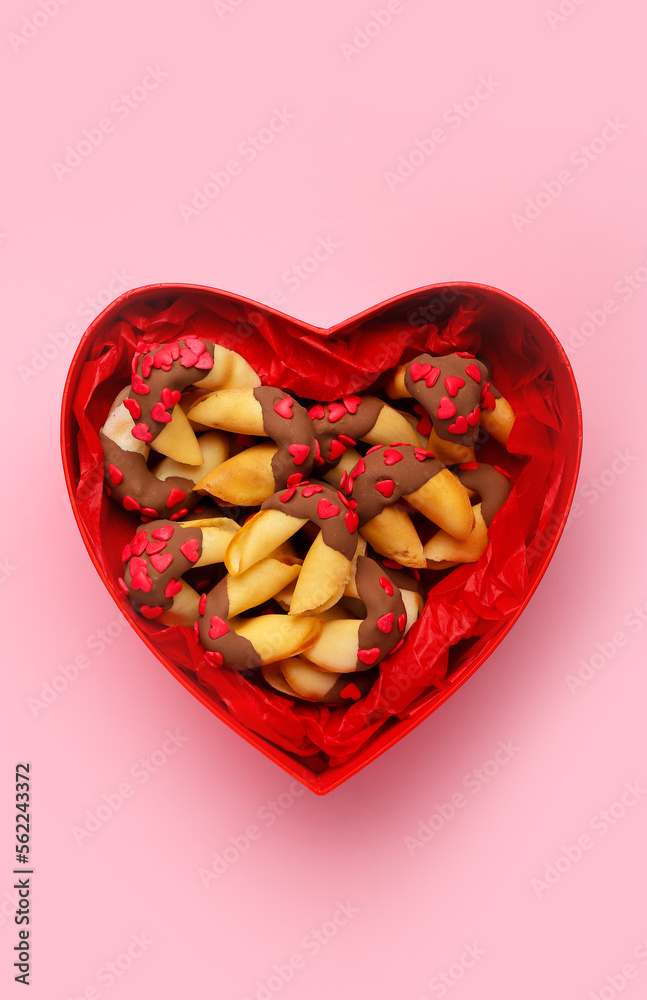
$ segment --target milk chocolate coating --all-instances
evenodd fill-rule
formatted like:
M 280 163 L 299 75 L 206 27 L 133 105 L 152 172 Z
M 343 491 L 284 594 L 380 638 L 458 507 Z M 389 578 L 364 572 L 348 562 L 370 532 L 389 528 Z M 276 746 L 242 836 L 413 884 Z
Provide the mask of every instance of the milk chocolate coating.
M 128 399 L 134 402 L 126 404 L 132 415 L 137 427 L 145 425 L 152 437 L 139 437 L 149 443 L 159 435 L 169 421 L 160 421 L 152 418 L 152 409 L 158 405 L 171 416 L 175 404 L 165 407 L 162 397 L 164 388 L 176 393 L 204 378 L 213 365 L 214 345 L 197 337 L 189 337 L 180 340 L 162 344 L 146 345 L 146 350 L 135 354 L 132 361 L 133 375 L 131 388 Z M 137 388 L 142 382 L 150 390 L 146 393 L 137 392 Z M 136 403 L 141 412 L 137 417 L 132 408 Z M 195 345 L 198 355 L 191 349 L 190 345 Z M 204 359 L 210 359 L 209 365 Z M 150 365 L 150 371 L 144 375 Z M 190 363 L 194 358 L 196 363 Z
M 292 399 L 289 395 L 281 390 L 270 386 L 262 386 L 253 389 L 254 396 L 261 405 L 263 424 L 268 436 L 274 440 L 278 449 L 271 462 L 277 491 L 286 486 L 290 476 L 298 472 L 306 481 L 314 463 L 316 454 L 314 428 L 306 410 L 294 399 L 290 410 L 292 416 L 288 418 L 275 411 L 274 406 L 284 399 Z M 304 459 L 300 454 L 294 455 L 289 452 L 290 446 L 307 446 L 309 455 Z
M 459 465 L 455 473 L 464 486 L 478 494 L 481 502 L 481 512 L 485 523 L 488 528 L 495 514 L 507 499 L 511 490 L 511 483 L 507 477 L 491 465 L 484 463 L 479 463 L 476 469 L 467 469 Z
M 229 608 L 226 576 L 207 594 L 204 614 L 199 617 L 198 623 L 200 640 L 204 648 L 222 655 L 224 665 L 240 671 L 260 668 L 262 661 L 251 642 L 243 636 L 238 636 L 231 626 L 223 635 L 213 638 L 208 634 L 214 617 L 227 624 Z
M 353 395 L 329 404 L 322 403 L 314 405 L 308 412 L 313 423 L 316 438 L 319 443 L 319 458 L 315 461 L 319 471 L 322 475 L 337 465 L 350 442 L 340 440 L 340 434 L 355 443 L 363 438 L 373 428 L 384 405 L 383 401 L 371 395 L 358 396 Z M 319 412 L 319 406 L 326 412 L 323 417 L 313 416 L 313 412 Z
M 331 689 L 319 703 L 332 706 L 337 705 L 347 706 L 357 701 L 368 693 L 379 676 L 379 672 L 374 668 L 365 668 L 360 672 L 344 674 L 337 679 Z
M 406 365 L 405 384 L 408 393 L 421 404 L 431 419 L 435 431 L 440 438 L 472 448 L 477 441 L 481 407 L 493 408 L 493 401 L 501 395 L 491 384 L 489 366 L 472 356 L 462 356 L 456 353 L 443 356 L 434 356 L 425 352 Z M 455 392 L 450 380 L 449 387 L 444 379 L 461 379 L 465 384 Z M 450 408 L 456 411 L 447 417 L 438 416 L 442 401 L 441 413 Z M 430 370 L 422 374 L 427 365 Z M 459 432 L 456 424 L 464 428 Z
M 297 487 L 291 487 L 286 492 L 279 491 L 262 503 L 261 509 L 274 509 L 299 519 L 310 520 L 321 529 L 324 541 L 327 546 L 340 552 L 350 560 L 354 558 L 358 541 L 356 517 L 348 507 L 348 500 L 338 491 L 326 484 L 299 483 Z
M 141 453 L 125 451 L 101 431 L 99 435 L 103 449 L 105 481 L 110 491 L 111 498 L 123 505 L 126 497 L 151 512 L 150 516 L 164 515 L 168 517 L 181 511 L 188 512 L 203 498 L 193 490 L 194 484 L 191 480 L 175 476 L 162 481 L 158 479 L 148 467 L 146 460 Z M 182 499 L 168 505 L 169 496 L 173 490 L 180 490 L 184 495 Z M 119 483 L 115 484 L 110 465 L 124 477 Z M 126 509 L 138 510 L 132 502 Z
M 420 488 L 431 478 L 446 467 L 425 449 L 407 444 L 399 444 L 388 446 L 377 446 L 369 450 L 364 459 L 360 460 L 348 478 L 345 488 L 357 503 L 357 511 L 361 526 L 372 519 L 386 506 L 391 506 L 404 496 L 411 494 Z M 386 464 L 398 455 L 402 456 L 395 462 Z M 388 496 L 389 488 L 389 484 L 393 485 L 392 492 Z M 383 492 L 377 489 L 377 484 L 382 487 Z
M 141 527 L 136 533 L 126 549 L 124 580 L 128 588 L 130 602 L 134 609 L 140 613 L 142 607 L 161 608 L 164 612 L 173 606 L 173 596 L 166 596 L 165 591 L 171 580 L 179 583 L 185 572 L 194 566 L 202 551 L 202 530 L 198 528 L 184 527 L 168 520 L 158 520 Z M 198 545 L 192 549 L 196 558 L 190 559 L 181 550 L 181 546 L 194 540 Z M 165 562 L 168 555 L 172 557 L 168 566 L 161 571 L 155 567 L 155 562 L 160 556 Z M 171 533 L 170 539 L 156 539 L 153 534 L 159 528 Z M 142 535 L 147 540 L 143 551 L 139 551 L 143 540 Z M 147 590 L 147 580 L 153 585 Z
M 376 662 L 380 662 L 395 647 L 402 637 L 406 622 L 406 614 L 400 591 L 389 579 L 390 587 L 385 588 L 380 580 L 388 579 L 374 560 L 361 555 L 357 560 L 356 581 L 358 593 L 367 610 L 367 616 L 359 625 L 359 650 L 379 649 L 380 653 Z M 363 671 L 369 668 L 358 658 L 357 671 Z M 390 588 L 392 593 L 387 593 Z

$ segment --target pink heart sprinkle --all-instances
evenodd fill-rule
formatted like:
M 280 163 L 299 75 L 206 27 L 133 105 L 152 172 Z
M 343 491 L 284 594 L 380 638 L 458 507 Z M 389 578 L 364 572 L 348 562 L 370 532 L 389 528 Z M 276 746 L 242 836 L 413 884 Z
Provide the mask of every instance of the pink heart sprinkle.
M 395 615 L 393 612 L 389 612 L 381 617 L 376 621 L 377 627 L 386 634 L 391 633 L 395 620 Z
M 164 407 L 168 409 L 180 401 L 181 397 L 181 393 L 177 390 L 173 390 L 168 387 L 164 387 L 161 392 L 161 400 Z
M 293 457 L 295 465 L 302 465 L 309 457 L 310 453 L 310 449 L 307 445 L 301 444 L 294 444 L 289 446 L 288 451 Z
M 182 349 L 180 353 L 180 364 L 185 368 L 197 366 L 198 358 L 196 354 L 191 351 L 187 349 Z
M 477 406 L 474 410 L 470 412 L 466 418 L 468 423 L 470 427 L 475 427 L 479 424 L 480 418 L 480 406 Z
M 346 415 L 348 412 L 347 408 L 342 404 L 336 402 L 328 404 L 328 418 L 330 422 L 336 422 Z
M 205 660 L 210 666 L 215 667 L 219 667 L 223 665 L 224 659 L 223 655 L 218 651 L 205 651 L 204 656 Z
M 175 527 L 171 525 L 166 525 L 155 529 L 151 533 L 153 538 L 160 540 L 168 541 L 174 535 Z
M 140 395 L 146 395 L 150 393 L 150 388 L 143 380 L 138 374 L 133 375 L 131 383 L 132 391 Z
M 403 460 L 403 456 L 401 452 L 393 449 L 387 448 L 384 452 L 383 456 L 385 465 L 390 466 L 398 463 Z
M 308 412 L 309 417 L 313 420 L 318 420 L 323 419 L 325 415 L 325 411 L 324 407 L 319 404 L 312 406 Z
M 476 364 L 470 363 L 465 369 L 466 374 L 477 383 L 481 383 L 481 374 L 480 370 Z
M 460 389 L 465 386 L 465 382 L 462 378 L 455 376 L 446 376 L 444 380 L 445 386 L 449 395 L 453 397 L 457 394 Z
M 132 430 L 132 436 L 148 444 L 154 438 L 147 424 L 138 422 Z
M 429 364 L 421 364 L 417 362 L 412 362 L 410 365 L 410 371 L 411 377 L 414 382 L 417 382 L 425 378 L 428 373 L 432 370 L 432 366 Z
M 385 592 L 389 596 L 393 596 L 394 591 L 391 582 L 383 576 L 379 578 L 379 582 Z
M 468 429 L 467 419 L 461 415 L 457 417 L 456 421 L 448 426 L 448 432 L 456 434 L 463 434 L 467 433 Z
M 456 407 L 452 401 L 447 396 L 443 396 L 440 400 L 440 404 L 437 410 L 437 415 L 439 419 L 451 419 L 456 413 Z
M 204 615 L 206 607 L 207 593 L 200 594 L 198 609 L 199 615 Z
M 336 505 L 331 503 L 325 496 L 319 500 L 317 507 L 317 514 L 320 519 L 328 519 L 337 516 L 340 512 L 340 508 Z
M 374 647 L 370 649 L 361 649 L 358 651 L 357 658 L 366 665 L 371 665 L 376 662 L 380 655 L 380 651 L 378 647 Z
M 359 520 L 358 515 L 353 511 L 348 511 L 345 516 L 344 520 L 348 530 L 351 534 L 355 532 L 358 526 Z
M 173 560 L 173 556 L 172 553 L 166 553 L 164 554 L 155 554 L 150 557 L 151 565 L 160 573 L 164 573 L 166 569 L 170 566 Z
M 291 419 L 293 416 L 292 408 L 294 404 L 294 400 L 290 397 L 286 395 L 274 404 L 273 409 L 278 415 L 286 419 Z
M 354 415 L 361 403 L 361 397 L 354 395 L 344 396 L 342 401 L 349 413 Z
M 358 700 L 361 698 L 361 693 L 357 685 L 351 682 L 344 687 L 340 693 L 340 698 Z
M 176 580 L 172 578 L 168 583 L 165 588 L 164 593 L 167 598 L 171 598 L 177 595 L 182 590 L 182 586 L 181 582 Z
M 229 625 L 220 616 L 212 616 L 210 619 L 209 636 L 213 639 L 217 639 L 228 633 L 230 629 Z
M 172 420 L 172 416 L 164 407 L 161 402 L 158 402 L 152 407 L 151 414 L 152 419 L 158 422 L 168 423 Z
M 110 464 L 108 469 L 109 473 L 110 480 L 113 486 L 119 485 L 123 479 L 123 474 L 117 467 L 112 464 Z
M 146 547 L 146 551 L 148 555 L 154 555 L 162 551 L 166 546 L 166 542 L 161 540 L 157 541 L 149 542 Z
M 147 593 L 152 589 L 152 580 L 141 572 L 134 575 L 131 574 L 131 586 L 133 590 L 141 590 Z
M 441 371 L 439 367 L 432 367 L 430 372 L 426 377 L 425 381 L 428 388 L 432 388 L 435 384 L 439 376 Z
M 148 619 L 152 619 L 159 616 L 163 611 L 162 606 L 152 606 L 142 605 L 139 610 L 144 617 Z
M 140 510 L 140 505 L 138 501 L 128 495 L 126 495 L 123 500 L 123 505 L 125 509 L 131 511 L 136 510 Z
M 198 561 L 199 557 L 199 551 L 198 553 L 199 544 L 198 539 L 192 538 L 180 545 L 180 550 L 185 557 L 191 562 L 194 563 Z
M 210 354 L 205 351 L 198 359 L 194 366 L 196 369 L 203 370 L 211 370 L 214 365 L 214 361 Z
M 195 354 L 198 356 L 202 355 L 206 349 L 205 345 L 203 341 L 197 338 L 186 338 L 185 341 L 186 346 Z
M 185 492 L 181 490 L 176 488 L 172 488 L 168 496 L 166 503 L 166 507 L 170 508 L 176 505 L 176 504 L 185 500 L 186 496 Z
M 391 497 L 394 491 L 394 482 L 390 478 L 376 482 L 375 489 L 383 495 L 387 499 Z
M 329 461 L 335 461 L 345 453 L 346 447 L 339 439 L 335 438 L 331 442 L 329 454 Z
M 138 420 L 141 415 L 141 407 L 139 403 L 135 400 L 130 397 L 123 400 L 124 405 L 131 415 L 134 420 Z

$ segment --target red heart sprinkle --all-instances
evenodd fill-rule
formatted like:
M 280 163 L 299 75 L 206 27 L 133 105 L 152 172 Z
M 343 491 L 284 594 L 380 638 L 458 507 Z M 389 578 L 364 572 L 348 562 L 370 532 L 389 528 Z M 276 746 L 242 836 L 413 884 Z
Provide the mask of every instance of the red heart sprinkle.
M 152 589 L 152 580 L 142 573 L 138 573 L 133 576 L 131 573 L 131 586 L 133 590 L 141 590 L 147 593 Z
M 376 482 L 375 489 L 383 495 L 387 499 L 391 497 L 394 491 L 394 482 L 390 478 Z
M 348 446 L 353 446 L 357 444 L 356 440 L 344 434 L 339 434 L 337 437 L 338 440 L 342 442 Z
M 329 461 L 335 461 L 345 453 L 346 447 L 338 438 L 334 438 L 331 442 L 329 453 Z
M 466 418 L 461 415 L 457 417 L 456 421 L 448 426 L 448 432 L 458 434 L 463 434 L 467 433 L 468 429 L 468 424 Z
M 158 422 L 169 423 L 172 419 L 172 415 L 166 411 L 161 402 L 158 402 L 152 407 L 151 414 L 152 419 Z
M 173 353 L 167 346 L 163 346 L 156 353 L 153 360 L 153 364 L 156 369 L 161 369 L 169 372 L 174 360 Z
M 440 374 L 440 367 L 432 367 L 430 372 L 426 377 L 425 381 L 428 388 L 432 388 L 435 384 Z
M 143 530 L 136 533 L 131 542 L 130 546 L 133 554 L 137 557 L 141 556 L 147 544 L 148 540 L 147 533 Z M 145 562 L 141 563 L 145 566 Z
M 204 656 L 206 661 L 210 666 L 215 667 L 219 667 L 223 665 L 224 659 L 222 654 L 218 651 L 205 651 Z
M 296 487 L 294 485 L 280 496 L 280 501 L 284 503 L 290 500 L 294 495 L 296 491 Z
M 423 461 L 427 458 L 435 459 L 435 454 L 427 450 L 418 447 L 414 447 L 414 452 L 415 458 L 419 461 Z
M 153 606 L 142 605 L 139 610 L 144 617 L 148 619 L 152 619 L 157 617 L 163 612 L 163 608 L 160 606 Z
M 456 413 L 456 407 L 452 401 L 447 396 L 443 396 L 440 401 L 440 404 L 437 410 L 437 416 L 441 419 L 451 419 Z
M 315 440 L 315 460 L 314 464 L 318 466 L 325 464 L 324 460 L 321 456 L 319 442 L 318 440 Z
M 484 384 L 482 389 L 481 392 L 481 399 L 484 399 L 483 398 L 489 389 L 491 384 L 489 381 Z
M 200 596 L 199 600 L 198 611 L 200 615 L 204 615 L 206 606 L 207 594 L 203 592 Z
M 406 625 L 407 617 L 406 612 L 403 612 L 398 619 L 398 630 L 403 631 Z
M 302 495 L 304 498 L 308 498 L 318 493 L 322 492 L 323 487 L 321 485 L 313 484 L 309 484 L 302 489 Z
M 141 407 L 139 403 L 135 400 L 130 397 L 123 400 L 124 405 L 131 415 L 134 420 L 138 420 L 141 415 Z
M 456 352 L 456 356 L 464 358 L 471 359 L 475 358 L 475 355 L 472 354 L 467 352 Z
M 171 525 L 166 525 L 155 529 L 151 533 L 153 538 L 160 540 L 168 541 L 173 536 L 175 529 L 175 527 Z
M 376 662 L 380 655 L 380 651 L 378 647 L 374 647 L 370 649 L 361 649 L 358 651 L 357 658 L 366 665 L 371 665 Z
M 301 444 L 294 444 L 289 446 L 288 451 L 293 457 L 295 465 L 301 465 L 307 460 L 310 454 L 310 449 L 307 445 Z
M 319 404 L 315 404 L 308 412 L 308 416 L 309 415 L 311 419 L 316 420 L 323 419 L 325 415 L 325 411 L 324 407 Z
M 146 551 L 148 555 L 154 555 L 162 551 L 166 546 L 166 542 L 161 540 L 159 541 L 149 542 L 146 547 Z
M 493 468 L 504 476 L 509 480 L 511 480 L 511 477 L 509 473 L 498 465 L 494 465 Z
M 421 579 L 419 570 L 416 568 L 411 568 L 411 571 L 416 581 L 420 581 L 420 579 Z
M 420 420 L 416 426 L 416 429 L 420 435 L 426 436 L 430 434 L 432 429 L 432 425 L 429 416 L 425 414 Z
M 165 408 L 169 408 L 179 402 L 182 394 L 179 391 L 173 390 L 168 387 L 163 387 L 161 393 L 161 401 Z
M 206 350 L 205 345 L 203 341 L 197 338 L 185 338 L 185 343 L 188 348 L 194 353 L 199 356 Z
M 175 579 L 171 579 L 168 583 L 164 591 L 164 593 L 167 598 L 171 598 L 177 595 L 182 589 L 182 585 L 180 581 L 176 581 Z
M 391 582 L 383 576 L 379 578 L 379 582 L 382 587 L 388 596 L 393 596 L 394 591 Z
M 148 517 L 153 519 L 158 517 L 158 511 L 152 508 L 146 507 L 143 507 L 140 512 L 143 515 L 147 515 Z
M 365 460 L 361 457 L 352 471 L 350 475 L 354 478 L 364 473 L 366 469 Z
M 453 397 L 457 394 L 460 389 L 465 386 L 465 382 L 462 378 L 455 376 L 446 376 L 444 380 L 445 386 L 449 395 Z
M 355 532 L 358 526 L 359 520 L 358 515 L 353 511 L 348 511 L 345 516 L 344 520 L 348 530 L 351 534 Z
M 188 349 L 182 349 L 180 353 L 180 363 L 184 368 L 193 367 L 197 367 L 197 363 L 199 359 L 197 355 Z
M 150 557 L 151 565 L 160 573 L 164 573 L 173 561 L 173 557 L 172 553 L 166 553 L 164 554 L 155 554 Z
M 325 497 L 324 497 L 319 500 L 317 507 L 317 514 L 320 519 L 327 519 L 336 516 L 340 513 L 340 509 L 337 505 L 333 504 Z
M 431 372 L 432 368 L 431 364 L 421 364 L 417 362 L 412 362 L 410 365 L 410 371 L 411 377 L 414 382 L 418 382 L 424 378 Z
M 347 480 L 348 476 L 347 471 L 343 470 L 339 485 L 340 489 L 343 490 Z
M 345 507 L 349 508 L 349 504 L 347 499 L 343 493 L 342 494 L 341 490 L 337 489 L 337 495 L 340 500 Z
M 150 393 L 150 388 L 143 380 L 138 374 L 133 375 L 131 383 L 132 391 L 140 395 L 146 395 Z
M 186 496 L 185 492 L 181 490 L 176 488 L 172 488 L 168 496 L 166 503 L 166 507 L 170 508 L 174 506 L 178 503 L 184 500 Z
M 354 415 L 361 403 L 361 397 L 356 395 L 352 395 L 348 396 L 344 396 L 342 401 L 349 413 Z
M 480 406 L 477 406 L 474 410 L 469 413 L 467 417 L 467 422 L 471 427 L 475 427 L 479 424 L 480 418 Z
M 294 404 L 294 400 L 288 396 L 283 396 L 273 407 L 274 411 L 280 416 L 286 419 L 290 419 L 293 417 L 292 408 Z
M 123 505 L 126 510 L 140 510 L 140 505 L 138 501 L 128 495 L 126 495 L 123 500 Z
M 148 378 L 150 374 L 153 367 L 153 356 L 149 354 L 145 354 L 141 360 L 141 370 L 143 378 Z
M 340 698 L 358 700 L 361 698 L 361 693 L 356 684 L 351 682 L 342 689 L 340 693 Z
M 390 466 L 398 463 L 403 460 L 403 455 L 398 451 L 393 449 L 387 448 L 384 452 L 383 456 L 385 465 Z
M 494 410 L 496 405 L 495 397 L 491 391 L 487 391 L 483 396 L 481 404 L 482 408 L 490 410 Z
M 126 545 L 122 551 L 121 558 L 123 562 L 127 562 L 132 556 L 132 551 L 130 545 Z
M 382 560 L 382 564 L 388 568 L 394 569 L 396 570 L 400 570 L 404 568 L 401 564 L 395 561 L 386 558 Z
M 147 424 L 143 423 L 138 423 L 132 430 L 133 437 L 146 443 L 152 441 L 153 436 Z
M 230 629 L 229 625 L 220 616 L 212 616 L 210 619 L 209 636 L 213 639 L 217 639 L 228 633 Z
M 190 562 L 194 563 L 198 561 L 199 557 L 199 551 L 198 553 L 199 544 L 198 539 L 194 538 L 188 540 L 181 545 L 180 546 L 180 551 Z
M 346 415 L 348 411 L 344 405 L 337 402 L 328 404 L 328 418 L 330 422 L 336 422 Z
M 466 374 L 476 382 L 479 383 L 481 382 L 481 374 L 480 370 L 476 364 L 470 363 L 465 369 Z
M 110 480 L 113 486 L 119 485 L 123 479 L 123 474 L 117 467 L 112 464 L 110 464 L 108 469 L 109 473 Z
M 383 632 L 387 634 L 391 632 L 395 621 L 395 615 L 393 612 L 389 612 L 378 619 L 376 623 L 379 629 Z
M 128 587 L 123 578 L 119 577 L 117 582 L 121 590 L 127 594 L 131 593 L 130 592 Z
M 109 487 L 105 482 L 103 486 L 103 490 L 104 494 L 108 497 L 112 497 L 112 491 L 110 487 Z
M 213 359 L 209 353 L 205 352 L 198 359 L 194 367 L 200 370 L 211 370 L 214 365 Z
M 469 471 L 473 470 L 478 469 L 478 462 L 473 461 L 471 462 L 460 463 L 458 466 L 459 470 L 464 471 Z
M 304 476 L 300 473 L 293 473 L 288 477 L 287 482 L 287 487 L 295 486 L 300 483 Z
M 348 508 L 353 511 L 357 509 L 358 504 L 356 500 L 352 499 L 347 499 L 346 503 Z

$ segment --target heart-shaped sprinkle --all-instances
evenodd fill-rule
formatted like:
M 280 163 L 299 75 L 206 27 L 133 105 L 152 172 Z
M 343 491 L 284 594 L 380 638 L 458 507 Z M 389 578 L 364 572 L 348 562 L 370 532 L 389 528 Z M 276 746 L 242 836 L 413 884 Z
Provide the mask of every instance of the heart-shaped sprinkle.
M 140 512 L 143 515 L 147 515 L 150 519 L 154 519 L 158 517 L 158 511 L 152 508 L 148 507 L 143 507 Z
M 480 370 L 476 364 L 470 363 L 465 369 L 466 374 L 477 383 L 481 383 L 481 374 Z
M 344 518 L 345 523 L 348 530 L 351 534 L 354 533 L 358 526 L 359 520 L 358 515 L 353 511 L 348 511 Z
M 401 564 L 393 560 L 386 558 L 382 559 L 382 564 L 388 568 L 394 569 L 396 570 L 400 570 L 404 568 Z
M 174 514 L 169 515 L 169 520 L 176 520 L 180 519 L 189 512 L 187 508 L 182 508 Z
M 148 543 L 146 547 L 146 551 L 148 555 L 154 555 L 162 551 L 166 546 L 166 542 L 161 540 L 157 541 L 152 541 Z
M 361 693 L 357 685 L 351 682 L 342 689 L 340 693 L 340 698 L 346 699 L 359 700 L 361 697 Z
M 343 470 L 339 485 L 340 489 L 343 490 L 345 486 L 348 476 L 347 471 Z
M 357 658 L 366 665 L 371 665 L 376 662 L 380 655 L 380 650 L 377 646 L 370 649 L 361 649 L 358 651 Z
M 146 443 L 148 443 L 153 440 L 153 436 L 147 424 L 138 422 L 132 430 L 133 437 Z
M 161 393 L 161 401 L 164 407 L 168 409 L 180 401 L 181 395 L 179 391 L 170 389 L 169 387 L 163 387 Z
M 150 393 L 150 388 L 138 374 L 133 375 L 131 383 L 132 391 L 140 395 L 146 395 Z
M 437 415 L 439 419 L 451 419 L 456 413 L 456 406 L 447 396 L 443 396 L 440 400 L 440 404 L 437 410 Z
M 151 410 L 151 415 L 152 419 L 158 422 L 168 423 L 172 420 L 172 416 L 164 407 L 161 402 L 156 402 Z
M 406 612 L 402 612 L 398 619 L 398 627 L 399 631 L 403 631 L 406 625 L 407 617 Z
M 337 505 L 333 504 L 325 497 L 324 497 L 319 500 L 317 507 L 317 514 L 320 519 L 327 519 L 336 516 L 340 513 L 340 509 Z
M 151 533 L 152 537 L 159 540 L 168 541 L 173 535 L 176 527 L 169 525 L 165 525 L 155 529 Z
M 478 406 L 466 416 L 467 422 L 471 427 L 475 427 L 479 424 L 480 418 L 480 406 Z
M 123 474 L 117 467 L 110 463 L 108 468 L 110 480 L 113 486 L 117 486 L 122 482 L 123 478 Z
M 293 444 L 289 446 L 288 450 L 294 461 L 294 465 L 302 465 L 309 457 L 310 453 L 310 449 L 307 445 L 301 444 Z
M 119 577 L 117 582 L 120 588 L 124 593 L 128 594 L 131 592 L 130 591 L 127 585 L 122 577 Z
M 130 559 L 132 555 L 132 551 L 130 545 L 126 545 L 122 551 L 121 558 L 124 563 Z
M 163 608 L 160 606 L 152 606 L 142 605 L 140 608 L 140 612 L 144 617 L 148 619 L 152 619 L 157 617 L 163 612 Z
M 293 473 L 288 477 L 287 482 L 287 487 L 295 486 L 300 483 L 303 478 L 302 473 Z
M 347 499 L 346 502 L 348 508 L 353 511 L 357 509 L 358 504 L 356 500 L 352 499 Z
M 172 553 L 167 553 L 163 554 L 155 554 L 150 557 L 151 564 L 157 572 L 162 573 L 169 567 L 173 560 L 173 557 Z
M 294 404 L 294 400 L 290 397 L 286 395 L 274 404 L 273 409 L 278 415 L 286 419 L 291 419 L 293 416 L 292 408 Z
M 418 447 L 414 447 L 414 454 L 415 458 L 419 461 L 423 461 L 428 458 L 435 459 L 435 454 L 427 450 Z
M 462 378 L 455 376 L 446 376 L 444 380 L 445 386 L 448 393 L 452 397 L 456 395 L 460 389 L 464 387 L 465 382 Z
M 511 477 L 509 473 L 498 465 L 494 465 L 493 468 L 504 476 L 509 480 L 511 480 Z
M 315 457 L 314 464 L 318 466 L 325 464 L 324 460 L 321 456 L 319 442 L 318 440 L 315 440 Z
M 417 382 L 425 378 L 432 368 L 431 364 L 421 364 L 417 362 L 412 362 L 409 367 L 412 381 Z
M 439 376 L 441 371 L 439 367 L 432 367 L 430 372 L 426 375 L 425 381 L 428 388 L 432 388 L 435 384 Z
M 394 481 L 391 479 L 385 479 L 383 480 L 379 480 L 375 485 L 375 489 L 383 495 L 386 500 L 391 497 L 394 491 Z
M 304 498 L 308 498 L 318 493 L 322 492 L 323 486 L 316 484 L 307 484 L 302 490 L 302 495 Z
M 135 400 L 130 397 L 128 397 L 123 400 L 124 407 L 127 409 L 134 420 L 138 420 L 141 415 L 141 407 L 139 403 Z
M 496 404 L 495 398 L 492 392 L 488 390 L 483 396 L 481 404 L 482 408 L 494 411 Z
M 196 366 L 199 359 L 198 355 L 186 348 L 181 350 L 180 355 L 180 363 L 183 367 L 187 368 Z
M 153 367 L 153 356 L 149 354 L 143 354 L 141 361 L 141 370 L 143 378 L 148 378 L 150 374 Z
M 199 599 L 198 610 L 199 615 L 204 615 L 206 606 L 207 594 L 202 592 Z
M 448 432 L 456 434 L 463 434 L 467 433 L 468 429 L 468 425 L 467 420 L 463 415 L 457 417 L 456 421 L 448 426 Z
M 192 352 L 198 356 L 202 355 L 206 349 L 203 341 L 198 338 L 185 338 L 185 344 Z
M 363 458 L 360 458 L 351 473 L 352 478 L 356 478 L 357 476 L 361 475 L 365 472 L 366 468 L 365 462 Z
M 343 397 L 343 403 L 349 413 L 354 415 L 361 403 L 361 397 L 357 395 L 351 395 Z
M 212 616 L 210 619 L 209 636 L 213 639 L 217 639 L 228 633 L 230 629 L 229 625 L 220 616 Z
M 289 489 L 283 493 L 279 497 L 280 501 L 284 503 L 289 501 L 293 497 L 296 492 L 296 486 L 294 486 Z
M 171 598 L 177 595 L 182 589 L 182 583 L 172 578 L 168 583 L 165 588 L 164 593 L 167 598 Z
M 336 422 L 346 415 L 348 412 L 347 408 L 342 404 L 336 402 L 328 404 L 328 418 L 330 422 Z
M 337 439 L 343 443 L 348 446 L 353 446 L 357 444 L 356 440 L 344 434 L 338 434 Z
M 387 448 L 383 453 L 384 465 L 391 466 L 396 464 L 403 460 L 403 456 L 401 452 L 391 448 Z
M 180 545 L 180 551 L 190 562 L 194 563 L 198 561 L 199 557 L 199 542 L 197 538 L 192 538 Z
M 472 354 L 467 352 L 456 352 L 457 357 L 463 357 L 461 358 L 472 359 L 476 356 Z
M 386 634 L 391 633 L 395 620 L 395 615 L 393 612 L 389 612 L 378 619 L 376 623 L 379 629 Z
M 335 438 L 331 441 L 329 453 L 329 461 L 335 461 L 345 453 L 347 447 L 337 438 Z
M 172 488 L 168 496 L 166 503 L 166 507 L 170 508 L 176 505 L 176 504 L 185 500 L 186 496 L 185 492 L 181 490 L 176 488 Z
M 198 359 L 194 367 L 200 370 L 211 370 L 214 365 L 213 359 L 209 353 L 205 352 Z
M 380 584 L 388 596 L 393 596 L 394 590 L 390 580 L 382 576 L 378 579 Z
M 473 470 L 478 469 L 479 465 L 475 460 L 470 462 L 460 463 L 457 468 L 462 471 L 469 471 Z
M 156 369 L 161 369 L 168 372 L 171 368 L 174 360 L 174 352 L 169 349 L 169 345 L 165 345 L 156 352 L 154 357 L 153 364 Z
M 142 530 L 137 532 L 131 542 L 130 546 L 133 554 L 137 557 L 141 556 L 148 542 L 146 531 Z
M 142 573 L 138 573 L 133 576 L 131 573 L 131 586 L 133 590 L 140 590 L 147 593 L 152 589 L 152 580 Z
M 193 627 L 193 633 L 195 642 L 199 645 L 200 643 L 199 625 L 198 621 L 195 621 Z
M 224 659 L 223 655 L 218 651 L 205 651 L 204 656 L 205 660 L 210 666 L 215 667 L 219 667 L 223 665 Z
M 309 417 L 314 420 L 319 420 L 324 418 L 325 414 L 325 410 L 323 406 L 319 404 L 315 404 L 308 412 Z
M 108 497 L 112 497 L 112 491 L 110 487 L 105 483 L 103 485 L 103 490 L 104 494 Z

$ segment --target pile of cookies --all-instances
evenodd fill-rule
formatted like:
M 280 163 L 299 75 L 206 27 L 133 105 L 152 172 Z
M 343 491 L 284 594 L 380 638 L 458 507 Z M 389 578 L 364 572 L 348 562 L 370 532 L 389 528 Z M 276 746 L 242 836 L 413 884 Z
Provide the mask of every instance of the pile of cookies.
M 381 394 L 349 395 L 333 402 L 300 401 L 278 387 L 262 385 L 254 369 L 237 353 L 195 336 L 161 344 L 140 342 L 132 359 L 131 380 L 114 401 L 100 433 L 104 459 L 106 493 L 140 522 L 122 554 L 124 570 L 118 582 L 136 612 L 160 625 L 191 627 L 210 667 L 236 670 L 286 696 L 332 705 L 352 704 L 371 690 L 382 660 L 401 646 L 410 628 L 423 611 L 426 590 L 420 574 L 478 560 L 488 544 L 488 526 L 510 491 L 509 475 L 499 467 L 476 462 L 474 448 L 481 427 L 505 449 L 515 418 L 512 408 L 494 387 L 487 363 L 463 352 L 440 356 L 422 354 L 388 374 Z

